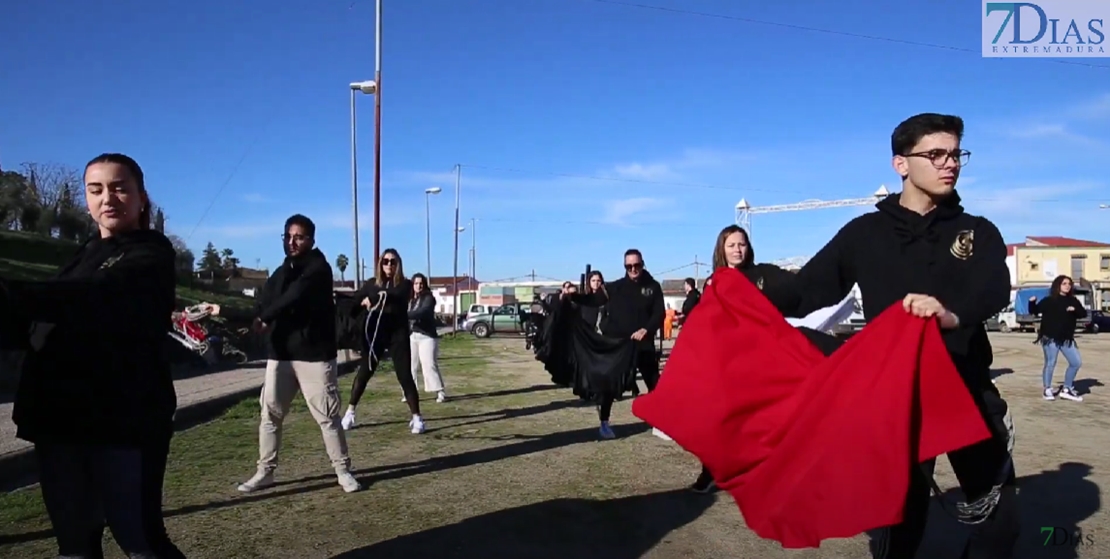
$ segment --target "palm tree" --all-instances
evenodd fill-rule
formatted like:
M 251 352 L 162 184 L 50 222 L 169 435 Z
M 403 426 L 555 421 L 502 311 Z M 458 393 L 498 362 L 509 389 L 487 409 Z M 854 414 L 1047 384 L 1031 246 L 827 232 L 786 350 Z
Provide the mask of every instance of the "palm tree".
M 338 254 L 336 262 L 336 267 L 339 271 L 341 276 L 341 282 L 345 280 L 344 275 L 345 271 L 348 267 L 349 261 L 347 256 L 343 254 Z

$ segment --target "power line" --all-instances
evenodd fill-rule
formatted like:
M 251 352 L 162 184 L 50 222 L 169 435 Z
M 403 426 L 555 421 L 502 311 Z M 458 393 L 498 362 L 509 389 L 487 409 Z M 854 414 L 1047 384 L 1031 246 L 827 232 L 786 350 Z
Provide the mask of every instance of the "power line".
M 928 48 L 981 55 L 981 51 L 962 47 L 865 34 L 772 21 L 746 17 L 643 4 L 616 0 L 586 0 L 592 2 L 676 14 L 718 19 L 797 30 L 851 38 L 861 39 Z M 1037 60 L 1060 64 L 1110 70 L 1110 66 L 1067 60 L 1047 58 L 1037 58 Z
M 814 193 L 805 193 L 775 188 L 756 188 L 690 183 L 659 181 L 600 176 L 540 170 L 534 170 L 473 164 L 460 165 L 465 168 L 525 174 L 542 175 L 555 177 L 642 184 L 647 185 L 709 189 L 742 192 L 766 192 L 784 194 L 795 194 L 799 196 L 812 196 Z M 1103 202 L 1103 198 L 1092 199 L 1061 198 L 1053 199 L 1024 200 L 1028 203 L 1061 203 L 1084 202 Z M 962 201 L 980 201 L 987 202 L 1012 201 L 1008 198 L 991 198 L 965 197 L 961 196 Z M 599 222 L 564 222 L 569 223 L 613 225 L 613 223 Z

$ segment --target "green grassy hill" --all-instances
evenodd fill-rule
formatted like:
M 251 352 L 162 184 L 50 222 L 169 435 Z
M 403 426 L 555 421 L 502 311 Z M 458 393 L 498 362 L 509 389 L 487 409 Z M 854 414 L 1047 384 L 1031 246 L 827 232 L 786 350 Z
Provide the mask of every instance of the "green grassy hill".
M 35 280 L 49 278 L 71 258 L 77 247 L 74 243 L 48 237 L 16 231 L 0 231 L 0 278 L 23 280 Z M 224 306 L 249 307 L 253 305 L 253 299 L 240 295 L 221 293 L 179 285 L 177 291 L 179 306 L 192 305 L 203 301 L 217 303 Z

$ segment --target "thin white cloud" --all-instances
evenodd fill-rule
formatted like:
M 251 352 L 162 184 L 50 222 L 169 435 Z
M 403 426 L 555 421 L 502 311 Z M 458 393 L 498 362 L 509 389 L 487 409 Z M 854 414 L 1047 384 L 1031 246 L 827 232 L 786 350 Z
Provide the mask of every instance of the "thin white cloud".
M 605 206 L 605 212 L 602 222 L 608 224 L 622 226 L 629 225 L 630 218 L 647 214 L 666 213 L 658 211 L 670 205 L 667 200 L 645 197 L 608 201 Z

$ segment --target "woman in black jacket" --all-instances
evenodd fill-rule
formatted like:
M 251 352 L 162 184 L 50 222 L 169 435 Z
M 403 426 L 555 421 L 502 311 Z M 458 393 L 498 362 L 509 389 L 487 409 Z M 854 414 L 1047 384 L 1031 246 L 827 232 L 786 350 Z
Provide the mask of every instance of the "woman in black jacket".
M 163 350 L 175 302 L 175 250 L 165 235 L 150 229 L 151 207 L 141 168 L 132 158 L 119 154 L 104 154 L 87 163 L 84 175 L 87 206 L 100 234 L 83 245 L 54 279 L 43 281 L 0 281 L 0 313 L 8 338 L 27 351 L 12 413 L 18 437 L 35 444 L 42 494 L 62 556 L 91 557 L 101 555 L 99 535 L 106 520 L 115 540 L 128 557 L 183 557 L 166 536 L 161 509 L 162 486 L 177 401 L 169 364 Z
M 365 343 L 353 384 L 349 406 L 342 420 L 343 429 L 351 429 L 356 423 L 356 409 L 366 389 L 368 383 L 385 353 L 389 354 L 407 404 L 412 415 L 409 425 L 413 434 L 425 433 L 425 423 L 420 413 L 419 396 L 413 377 L 411 367 L 410 328 L 408 317 L 408 306 L 412 296 L 412 282 L 404 277 L 402 258 L 395 249 L 390 248 L 383 251 L 373 281 L 365 283 L 354 295 L 364 308 L 371 310 L 365 333 Z
M 1049 296 L 1038 302 L 1035 296 L 1029 299 L 1030 313 L 1042 315 L 1036 342 L 1042 346 L 1044 355 L 1043 378 L 1043 399 L 1054 400 L 1056 396 L 1080 403 L 1083 399 L 1072 386 L 1083 361 L 1074 338 L 1077 320 L 1085 317 L 1087 313 L 1081 301 L 1073 295 L 1074 281 L 1064 274 L 1055 278 L 1051 286 Z M 1052 386 L 1055 367 L 1059 354 L 1063 354 L 1068 364 L 1065 374 L 1064 383 L 1055 392 Z
M 427 276 L 418 272 L 412 276 L 413 295 L 408 307 L 408 318 L 411 330 L 410 339 L 411 369 L 415 386 L 417 370 L 422 372 L 425 392 L 434 392 L 437 396 L 436 401 L 441 404 L 447 400 L 443 378 L 439 370 L 439 341 L 435 313 L 436 298 L 429 289 Z M 407 395 L 401 400 L 407 403 Z
M 800 295 L 795 286 L 796 274 L 772 264 L 754 264 L 754 248 L 753 250 L 747 231 L 735 224 L 726 227 L 719 233 L 713 254 L 713 269 L 732 268 L 739 270 L 755 285 L 782 314 L 789 316 L 800 304 Z M 841 345 L 841 342 L 832 336 L 807 328 L 799 328 L 813 344 L 827 356 Z M 701 473 L 690 489 L 699 493 L 708 493 L 715 489 L 715 481 L 704 465 Z M 706 285 L 711 284 L 711 277 L 706 279 Z

